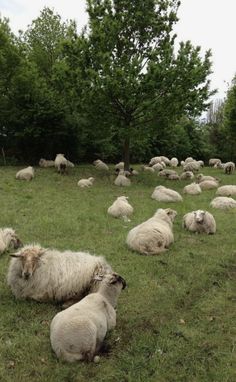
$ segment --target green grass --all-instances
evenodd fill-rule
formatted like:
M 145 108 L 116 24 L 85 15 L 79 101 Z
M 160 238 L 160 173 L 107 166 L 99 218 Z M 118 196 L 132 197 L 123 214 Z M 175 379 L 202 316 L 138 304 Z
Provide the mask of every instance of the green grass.
M 176 182 L 163 180 L 155 174 L 141 174 L 134 179 L 131 188 L 118 188 L 113 185 L 114 176 L 100 174 L 90 165 L 73 168 L 68 176 L 60 176 L 52 169 L 36 169 L 36 176 L 32 182 L 16 181 L 15 174 L 19 167 L 0 167 L 0 227 L 14 227 L 24 243 L 38 242 L 45 247 L 54 247 L 60 249 L 83 250 L 100 255 L 104 255 L 116 271 L 126 279 L 128 286 L 120 296 L 117 315 L 117 327 L 106 338 L 106 349 L 99 364 L 87 363 L 67 364 L 57 360 L 50 347 L 49 326 L 53 317 L 61 308 L 57 305 L 15 300 L 6 284 L 6 275 L 10 256 L 7 252 L 0 257 L 0 381 L 7 382 L 17 381 L 32 382 L 164 382 L 236 382 L 234 343 L 235 345 L 236 292 L 235 287 L 236 265 L 236 211 L 213 210 L 208 206 L 216 191 L 205 191 L 199 196 L 184 196 L 184 203 L 163 204 L 152 200 L 150 196 L 155 186 L 162 183 L 180 192 L 189 181 Z M 157 207 L 171 207 L 178 211 L 174 227 L 175 242 L 167 252 L 158 256 L 142 256 L 129 250 L 124 243 L 129 229 L 152 216 Z M 185 212 L 201 208 L 213 213 L 217 223 L 217 233 L 209 236 L 192 234 L 182 229 L 181 224 Z M 107 209 L 118 195 L 127 195 L 134 208 L 134 214 L 130 223 L 107 216 Z M 219 170 L 205 168 L 202 173 L 215 175 L 221 178 L 223 184 L 236 184 L 236 175 L 226 176 Z M 96 180 L 92 188 L 83 190 L 77 187 L 78 178 L 95 176 Z

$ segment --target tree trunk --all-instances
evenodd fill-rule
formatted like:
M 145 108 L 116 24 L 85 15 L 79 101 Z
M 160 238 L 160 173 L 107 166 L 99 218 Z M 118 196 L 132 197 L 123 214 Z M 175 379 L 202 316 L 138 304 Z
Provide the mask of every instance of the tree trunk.
M 124 141 L 124 154 L 123 152 L 124 160 L 124 170 L 129 171 L 130 167 L 130 138 L 128 137 L 126 137 Z

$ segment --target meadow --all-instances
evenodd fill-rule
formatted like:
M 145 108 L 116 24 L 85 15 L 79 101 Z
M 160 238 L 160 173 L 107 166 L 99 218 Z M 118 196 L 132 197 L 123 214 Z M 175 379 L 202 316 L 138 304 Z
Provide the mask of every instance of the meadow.
M 108 175 L 97 172 L 91 165 L 80 165 L 70 171 L 69 175 L 61 176 L 52 169 L 36 169 L 35 179 L 30 182 L 14 180 L 18 167 L 0 167 L 0 227 L 11 227 L 16 230 L 24 244 L 37 242 L 46 247 L 88 251 L 94 254 L 105 256 L 115 270 L 126 279 L 128 286 L 120 295 L 117 312 L 117 327 L 107 336 L 99 364 L 83 363 L 67 364 L 58 360 L 50 348 L 49 328 L 52 318 L 62 308 L 58 305 L 16 300 L 6 283 L 6 277 L 10 252 L 0 256 L 0 381 L 7 382 L 17 381 L 32 382 L 185 382 L 236 382 L 235 336 L 236 302 L 235 280 L 236 276 L 236 210 L 225 211 L 212 209 L 209 205 L 215 194 L 215 190 L 205 191 L 199 196 L 185 195 L 183 203 L 159 203 L 150 197 L 155 186 L 163 184 L 180 192 L 189 181 L 167 181 L 154 174 L 143 173 L 132 179 L 132 186 L 128 188 L 118 188 L 113 183 L 115 176 L 112 172 Z M 158 256 L 143 256 L 129 250 L 125 243 L 127 233 L 131 228 L 152 216 L 158 207 L 175 209 L 178 213 L 174 226 L 175 241 L 168 251 Z M 197 209 L 205 209 L 214 214 L 218 229 L 215 235 L 198 235 L 185 231 L 182 227 L 182 218 L 185 213 Z M 119 195 L 127 195 L 135 211 L 129 223 L 107 216 L 107 209 Z M 236 184 L 236 175 L 224 175 L 222 170 L 205 168 L 202 173 L 218 176 L 222 184 Z M 96 177 L 94 185 L 91 189 L 78 189 L 77 182 L 81 177 Z

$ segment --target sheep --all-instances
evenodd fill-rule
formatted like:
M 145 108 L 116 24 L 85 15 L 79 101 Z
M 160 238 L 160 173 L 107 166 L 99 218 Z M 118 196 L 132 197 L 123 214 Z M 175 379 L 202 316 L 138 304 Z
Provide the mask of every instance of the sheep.
M 170 162 L 170 166 L 175 167 L 177 167 L 179 162 L 177 158 L 173 157 L 174 158 L 171 158 Z
M 177 212 L 173 210 L 168 208 L 169 209 L 158 209 L 153 217 L 144 222 L 130 230 L 127 237 L 126 242 L 129 248 L 142 254 L 147 255 L 157 255 L 166 250 L 174 240 L 172 229 L 172 224 L 177 214 Z
M 167 178 L 171 175 L 178 175 L 176 171 L 169 169 L 165 169 L 158 172 L 160 173 L 157 175 L 162 176 Z
M 3 228 L 1 229 L 0 230 L 0 255 L 5 251 L 12 247 L 15 249 L 19 248 L 22 244 L 20 240 L 13 229 L 11 228 Z
M 201 182 L 200 181 L 199 186 L 200 186 L 202 190 L 209 190 L 215 188 L 216 188 L 220 185 L 219 184 L 215 179 L 215 181 L 211 180 L 205 180 Z
M 63 174 L 67 171 L 68 163 L 66 162 L 68 162 L 64 155 L 65 154 L 57 154 L 54 163 L 55 161 L 55 168 L 57 169 L 58 173 Z
M 211 181 L 218 182 L 220 181 L 219 178 L 218 178 L 211 176 L 207 176 L 202 174 L 198 174 L 196 178 L 198 184 L 199 183 L 200 183 L 204 181 Z
M 158 171 L 163 170 L 163 165 L 161 163 L 157 163 L 155 164 L 150 168 L 154 169 L 155 172 L 160 172 Z
M 150 167 L 142 165 L 141 168 L 143 171 L 153 173 L 155 172 L 155 169 L 152 167 Z
M 127 177 L 131 176 L 131 171 L 120 169 L 122 170 L 116 169 L 115 171 L 117 175 L 123 175 Z
M 21 180 L 25 180 L 29 181 L 33 179 L 34 177 L 34 168 L 31 166 L 28 167 L 23 169 L 17 172 L 16 177 L 16 179 Z
M 160 163 L 160 165 L 162 161 L 163 163 L 163 161 L 160 156 L 155 157 L 151 158 L 150 163 L 149 161 L 149 166 L 153 166 L 155 164 Z
M 95 179 L 92 177 L 91 177 L 87 179 L 80 179 L 77 184 L 79 187 L 84 188 L 90 187 L 92 186 Z
M 200 167 L 204 167 L 204 161 L 200 160 L 196 161 L 199 163 Z
M 220 163 L 221 163 L 221 160 L 217 158 L 211 158 L 209 161 L 209 166 L 213 167 L 215 164 Z
M 168 180 L 180 180 L 180 178 L 178 174 L 172 174 L 168 175 L 168 173 L 166 176 Z
M 109 171 L 109 167 L 102 161 L 98 159 L 99 160 L 96 160 L 92 163 L 94 164 L 96 169 L 98 170 L 105 171 Z
M 225 209 L 236 208 L 236 201 L 232 198 L 220 196 L 213 199 L 210 204 L 211 207 L 221 209 Z
M 125 221 L 129 221 L 128 217 L 133 214 L 133 208 L 128 202 L 128 197 L 126 196 L 119 196 L 115 201 L 107 210 L 108 214 L 116 218 L 118 218 L 122 217 Z
M 55 167 L 55 162 L 52 160 L 47 160 L 43 158 L 42 157 L 39 161 L 39 166 L 43 168 L 54 167 Z
M 224 169 L 225 165 L 225 163 L 220 162 L 216 162 L 218 163 L 215 163 L 213 167 L 216 168 L 220 169 Z
M 195 183 L 191 183 L 191 184 L 185 186 L 183 190 L 183 193 L 186 193 L 192 195 L 199 195 L 202 191 L 199 185 L 200 184 Z
M 73 252 L 69 250 L 62 252 L 55 249 L 47 249 L 42 247 L 38 244 L 29 244 L 24 247 L 14 254 L 11 255 L 12 257 L 9 267 L 7 277 L 7 282 L 11 289 L 13 294 L 18 299 L 32 299 L 41 302 L 45 302 L 52 301 L 61 303 L 71 301 L 78 301 L 87 294 L 92 292 L 97 291 L 97 284 L 93 281 L 95 274 L 106 274 L 112 272 L 112 268 L 103 257 L 94 256 L 85 252 Z
M 139 175 L 139 172 L 131 167 L 130 169 L 131 175 L 135 175 L 135 176 Z
M 180 180 L 193 179 L 194 177 L 194 175 L 192 171 L 184 171 L 180 176 Z
M 183 165 L 183 170 L 186 171 L 190 171 L 194 172 L 199 170 L 200 166 L 200 164 L 196 161 L 193 161 L 185 163 L 184 167 Z
M 67 161 L 67 167 L 74 168 L 75 167 L 74 163 L 68 160 Z
M 227 162 L 226 164 L 225 162 L 224 169 L 224 173 L 226 174 L 230 174 L 234 172 L 235 170 L 235 163 L 233 162 Z
M 183 220 L 183 227 L 192 232 L 201 233 L 214 234 L 216 231 L 216 223 L 214 218 L 212 214 L 206 211 L 201 210 L 197 210 L 188 213 L 184 215 Z
M 182 160 L 180 163 L 181 166 L 183 167 L 185 165 L 185 161 Z
M 106 276 L 101 279 L 98 291 L 85 297 L 79 302 L 65 310 L 58 313 L 53 319 L 50 326 L 50 337 L 51 345 L 58 358 L 68 362 L 72 362 L 84 360 L 98 362 L 100 357 L 96 355 L 99 351 L 101 347 L 108 330 L 113 329 L 116 325 L 116 309 L 117 301 L 122 289 L 126 288 L 126 283 L 124 279 L 115 272 Z
M 129 180 L 125 175 L 121 174 L 119 174 L 115 180 L 114 183 L 117 186 L 130 186 L 131 184 L 130 178 Z
M 193 162 L 195 160 L 191 157 L 187 157 L 184 162 L 186 164 L 190 162 Z
M 225 196 L 229 196 L 236 195 L 236 185 L 224 185 L 226 186 L 222 186 L 217 189 L 216 194 L 216 195 Z
M 124 162 L 120 162 L 115 165 L 115 169 L 122 170 L 124 170 Z
M 160 185 L 161 186 L 157 186 L 151 196 L 151 198 L 156 200 L 160 202 L 178 202 L 183 200 L 181 195 L 177 192 L 173 190 Z
M 165 165 L 169 166 L 170 164 L 170 160 L 165 156 L 161 156 L 161 161 L 165 163 Z

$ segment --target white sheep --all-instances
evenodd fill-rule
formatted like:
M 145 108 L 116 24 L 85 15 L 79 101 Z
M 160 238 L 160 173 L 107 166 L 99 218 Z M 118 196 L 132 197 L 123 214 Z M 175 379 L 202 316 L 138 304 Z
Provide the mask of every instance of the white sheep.
M 66 172 L 68 165 L 67 160 L 64 155 L 65 154 L 57 154 L 54 163 L 55 161 L 55 168 L 57 169 L 58 173 L 63 174 Z
M 180 180 L 180 178 L 178 174 L 169 174 L 171 175 L 167 175 L 166 178 L 169 180 Z
M 192 195 L 199 195 L 202 191 L 199 185 L 200 184 L 195 183 L 191 183 L 191 184 L 185 186 L 183 190 L 183 194 L 184 193 Z
M 158 175 L 161 176 L 168 178 L 170 175 L 178 175 L 176 171 L 174 170 L 169 169 L 166 169 L 159 171 Z
M 163 165 L 161 163 L 157 163 L 155 164 L 151 167 L 147 167 L 150 168 L 154 169 L 156 172 L 160 172 L 158 171 L 163 170 Z
M 97 160 L 96 160 L 92 163 L 94 164 L 96 169 L 99 170 L 104 171 L 108 171 L 109 169 L 109 168 L 104 162 L 99 159 Z
M 142 165 L 141 168 L 143 171 L 153 173 L 155 172 L 155 169 L 152 167 Z
M 69 250 L 62 252 L 55 249 L 46 249 L 37 244 L 31 244 L 24 247 L 18 252 L 11 255 L 13 257 L 10 263 L 7 277 L 7 281 L 14 295 L 18 299 L 24 299 L 29 298 L 37 301 L 44 302 L 50 301 L 63 302 L 72 300 L 76 302 L 80 300 L 84 295 L 97 290 L 97 283 L 93 282 L 95 274 L 102 274 L 111 273 L 112 269 L 103 257 L 94 256 L 88 253 L 82 252 L 73 252 Z
M 126 221 L 129 221 L 128 217 L 133 214 L 133 207 L 129 204 L 127 196 L 119 196 L 114 202 L 107 210 L 108 214 L 116 218 L 122 218 Z
M 173 167 L 177 167 L 179 162 L 177 158 L 173 157 L 174 158 L 171 158 L 170 162 L 170 166 Z
M 191 157 L 187 157 L 184 162 L 186 164 L 190 162 L 196 161 Z
M 219 182 L 219 179 L 215 177 L 201 174 L 198 174 L 196 177 L 197 182 L 200 183 L 204 181 L 208 181 L 208 180 L 216 182 Z
M 233 198 L 221 196 L 220 196 L 213 199 L 210 204 L 211 207 L 221 209 L 225 209 L 236 208 L 236 202 Z
M 210 180 L 205 180 L 201 182 L 200 181 L 199 186 L 200 186 L 202 190 L 208 190 L 213 189 L 218 187 L 219 185 L 218 181 L 214 180 L 216 181 Z
M 183 227 L 192 232 L 201 233 L 214 234 L 216 231 L 216 223 L 214 218 L 212 214 L 207 211 L 200 210 L 196 210 L 188 213 L 184 215 L 183 220 Z
M 153 194 L 152 192 L 151 198 L 156 200 L 160 202 L 178 202 L 183 200 L 181 195 L 176 191 L 165 187 L 160 185 L 155 188 Z
M 12 247 L 15 249 L 19 248 L 21 245 L 22 244 L 20 240 L 15 232 L 12 228 L 4 228 L 0 229 L 0 255 L 5 251 Z
M 120 162 L 115 165 L 115 169 L 122 170 L 124 170 L 124 162 Z
M 152 166 L 158 163 L 162 164 L 160 163 L 163 162 L 161 157 L 159 156 L 151 158 L 150 163 L 149 161 L 149 166 Z
M 192 161 L 185 163 L 185 165 L 183 166 L 183 170 L 186 171 L 190 171 L 194 172 L 199 170 L 200 166 L 200 164 L 196 161 Z
M 116 178 L 114 182 L 115 185 L 118 186 L 130 186 L 131 184 L 130 178 L 129 180 L 125 175 L 119 174 Z
M 236 185 L 224 185 L 226 186 L 222 186 L 217 189 L 216 194 L 217 195 L 223 196 L 227 196 L 236 195 Z
M 51 323 L 50 330 L 50 335 L 51 345 L 58 358 L 71 362 L 85 360 L 99 362 L 99 356 L 95 355 L 99 352 L 107 332 L 116 326 L 116 311 L 115 309 L 121 290 L 125 288 L 126 284 L 125 280 L 117 274 L 113 273 L 104 277 L 100 282 L 98 291 L 87 296 L 77 303 L 67 309 L 56 314 Z
M 92 177 L 91 177 L 87 179 L 80 179 L 77 184 L 79 187 L 84 188 L 86 187 L 87 188 L 92 186 L 94 182 L 95 179 Z
M 230 174 L 234 172 L 235 170 L 235 163 L 233 162 L 227 162 L 226 164 L 225 162 L 224 169 L 224 173 L 226 174 Z
M 47 160 L 43 158 L 42 157 L 39 161 L 39 166 L 43 168 L 54 167 L 55 167 L 55 161 L 51 160 Z
M 17 172 L 16 177 L 16 179 L 21 180 L 26 180 L 28 181 L 33 179 L 34 177 L 34 168 L 31 166 L 28 167 L 23 169 Z
M 172 229 L 173 222 L 177 214 L 177 212 L 171 209 L 158 209 L 153 217 L 133 228 L 128 234 L 126 241 L 127 245 L 133 250 L 146 255 L 157 255 L 162 252 L 166 250 L 174 240 Z
M 199 163 L 200 167 L 204 167 L 204 161 L 200 160 L 196 161 Z
M 170 164 L 170 160 L 165 156 L 161 156 L 161 161 L 165 163 L 165 165 L 169 166 Z
M 74 163 L 68 160 L 67 161 L 67 167 L 74 168 L 75 167 Z
M 194 175 L 192 171 L 184 171 L 180 176 L 180 180 L 193 179 L 194 177 Z
M 215 164 L 220 163 L 221 163 L 221 160 L 217 158 L 211 158 L 209 161 L 209 166 L 213 167 Z

